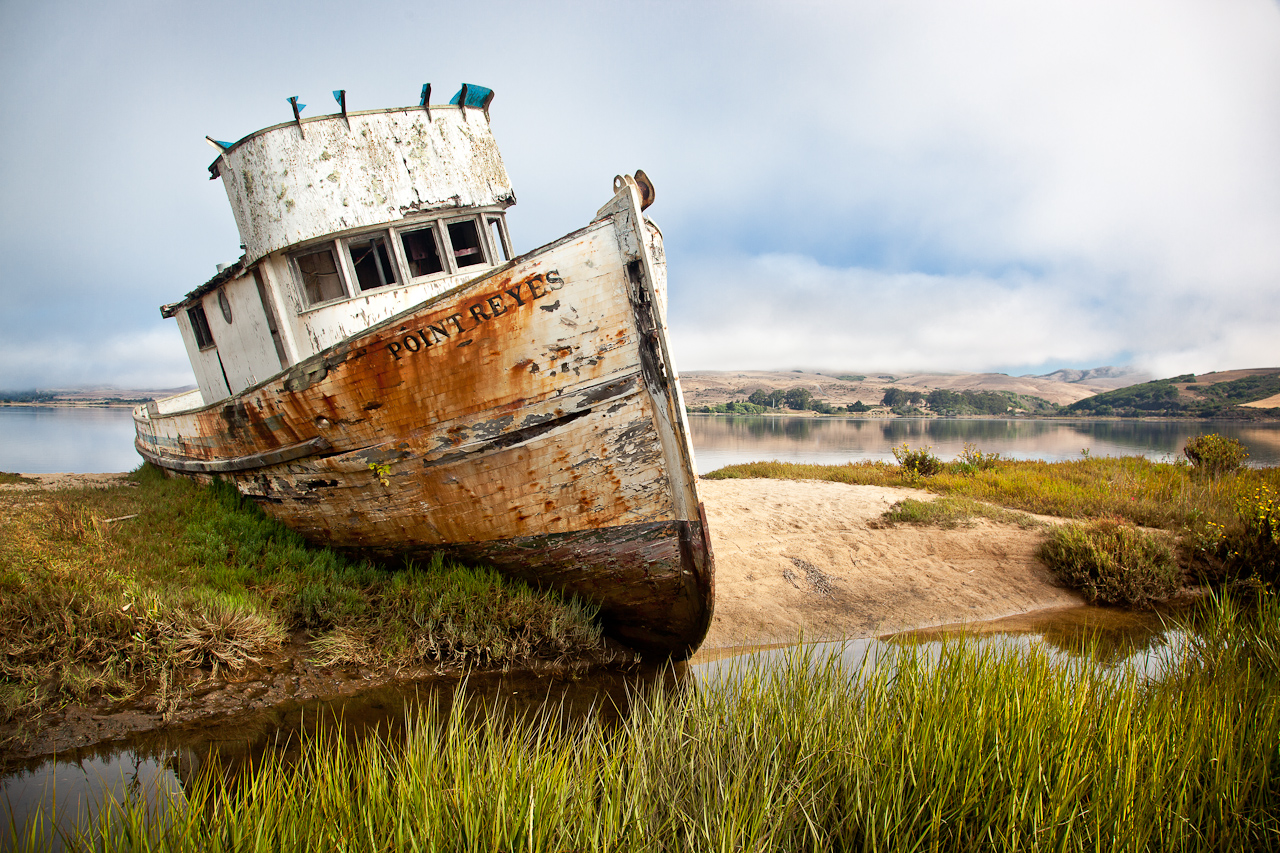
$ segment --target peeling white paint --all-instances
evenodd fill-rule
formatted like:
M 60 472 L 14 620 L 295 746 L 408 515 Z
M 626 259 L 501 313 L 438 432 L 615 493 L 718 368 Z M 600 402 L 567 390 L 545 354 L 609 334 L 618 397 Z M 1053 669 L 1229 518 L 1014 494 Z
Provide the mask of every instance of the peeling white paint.
M 509 206 L 515 201 L 507 174 L 483 110 L 433 106 L 430 115 L 418 107 L 350 114 L 350 129 L 340 115 L 303 121 L 302 131 L 292 123 L 271 127 L 243 139 L 219 158 L 218 166 L 245 248 L 248 265 L 269 254 L 317 238 L 351 229 L 397 222 L 415 213 L 449 207 Z

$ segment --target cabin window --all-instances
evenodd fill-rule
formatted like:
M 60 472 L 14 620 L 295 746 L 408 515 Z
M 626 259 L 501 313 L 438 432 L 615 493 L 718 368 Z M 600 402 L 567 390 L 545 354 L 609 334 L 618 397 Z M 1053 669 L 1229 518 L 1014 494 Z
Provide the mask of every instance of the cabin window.
M 363 291 L 384 287 L 398 282 L 387 241 L 383 235 L 377 236 L 356 238 L 348 241 L 347 245 L 359 290 Z
M 214 346 L 214 341 L 203 306 L 198 304 L 187 310 L 187 316 L 191 326 L 195 340 L 199 349 L 203 350 Z
M 449 239 L 451 243 L 453 255 L 458 268 L 486 263 L 477 223 L 474 219 L 470 219 L 447 224 Z
M 444 267 L 436 240 L 436 230 L 433 226 L 400 233 L 401 238 L 411 277 L 416 278 L 444 272 Z
M 345 297 L 346 293 L 332 249 L 327 247 L 320 250 L 295 256 L 294 260 L 302 281 L 303 290 L 308 304 L 313 305 Z
M 500 255 L 505 262 L 511 260 L 511 252 L 504 233 L 501 220 L 495 217 L 486 219 L 492 239 L 495 252 Z

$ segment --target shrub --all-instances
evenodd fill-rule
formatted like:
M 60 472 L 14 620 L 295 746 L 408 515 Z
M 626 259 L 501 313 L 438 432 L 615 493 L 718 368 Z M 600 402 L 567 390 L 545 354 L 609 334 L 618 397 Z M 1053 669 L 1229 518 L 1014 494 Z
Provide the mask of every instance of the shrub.
M 1001 458 L 999 452 L 985 453 L 977 449 L 976 445 L 966 442 L 958 458 L 951 466 L 954 473 L 971 476 L 977 472 L 994 469 Z
M 1228 568 L 1229 577 L 1236 579 L 1253 578 L 1273 585 L 1280 584 L 1280 499 L 1271 488 L 1264 484 L 1255 488 L 1254 492 L 1238 499 L 1236 505 L 1237 523 L 1225 529 L 1222 535 L 1220 552 Z
M 931 446 L 925 446 L 912 451 L 904 441 L 903 446 L 893 448 L 892 452 L 903 472 L 910 477 L 925 477 L 935 475 L 943 471 L 944 467 L 942 461 L 931 453 Z
M 1038 550 L 1037 556 L 1067 584 L 1081 591 L 1090 602 L 1145 607 L 1174 593 L 1179 588 L 1179 574 L 1173 549 L 1166 542 L 1154 535 L 1125 524 L 1117 519 L 1101 519 L 1087 524 L 1069 524 L 1058 528 Z
M 1248 456 L 1247 450 L 1238 440 L 1215 434 L 1208 434 L 1189 439 L 1182 452 L 1198 471 L 1214 477 L 1235 472 L 1242 468 Z

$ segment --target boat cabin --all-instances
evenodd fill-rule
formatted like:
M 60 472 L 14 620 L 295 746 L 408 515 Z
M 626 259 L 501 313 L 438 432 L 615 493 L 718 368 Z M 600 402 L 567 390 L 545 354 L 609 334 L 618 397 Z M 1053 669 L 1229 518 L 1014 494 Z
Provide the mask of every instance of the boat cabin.
M 155 403 L 157 415 L 212 404 L 245 390 L 346 338 L 512 259 L 513 254 L 504 213 L 516 200 L 489 125 L 488 108 L 494 93 L 482 87 L 464 86 L 448 106 L 430 105 L 428 86 L 418 107 L 347 113 L 344 93 L 334 92 L 343 112 L 304 120 L 295 110 L 295 121 L 260 130 L 234 143 L 215 143 L 221 152 L 210 168 L 212 178 L 222 180 L 239 228 L 244 256 L 177 302 L 160 307 L 163 316 L 177 320 L 196 378 L 199 390 Z

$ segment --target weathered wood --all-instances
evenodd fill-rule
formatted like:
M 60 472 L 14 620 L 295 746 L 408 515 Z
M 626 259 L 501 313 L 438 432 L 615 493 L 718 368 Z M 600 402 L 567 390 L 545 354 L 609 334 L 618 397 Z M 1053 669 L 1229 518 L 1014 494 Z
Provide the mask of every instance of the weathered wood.
M 325 437 L 317 437 L 304 442 L 278 449 L 266 450 L 240 457 L 210 460 L 192 460 L 160 456 L 154 453 L 139 440 L 135 440 L 135 446 L 140 455 L 149 462 L 178 472 L 213 474 L 253 470 L 322 453 L 332 447 Z
M 640 649 L 684 656 L 697 647 L 710 623 L 714 566 L 699 500 L 676 371 L 667 350 L 660 234 L 642 218 L 636 183 L 627 177 L 595 223 L 364 331 L 229 399 L 200 409 L 157 416 L 143 407 L 135 411 L 140 451 L 165 469 L 200 479 L 221 471 L 276 517 L 314 541 L 381 554 L 421 554 L 442 548 L 464 558 L 482 560 L 534 583 L 568 591 L 600 605 L 610 632 Z M 238 466 L 323 440 L 328 449 L 251 468 Z
M 396 222 L 413 213 L 443 207 L 463 208 L 513 204 L 515 196 L 483 110 L 441 105 L 428 118 L 420 108 L 351 112 L 347 122 L 339 114 L 304 120 L 305 135 L 292 123 L 266 128 L 241 140 L 220 155 L 215 164 L 227 193 L 250 264 L 267 255 L 301 242 L 360 227 Z

